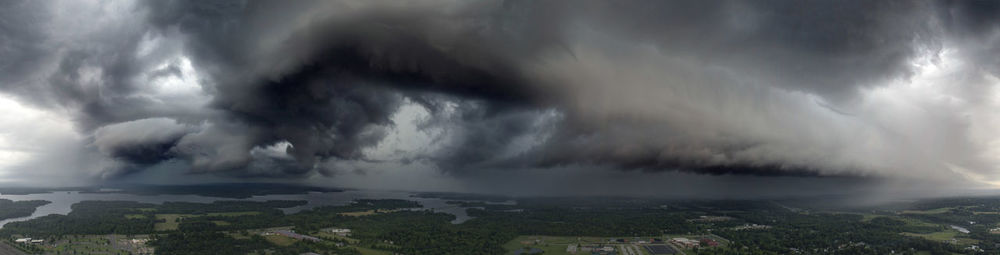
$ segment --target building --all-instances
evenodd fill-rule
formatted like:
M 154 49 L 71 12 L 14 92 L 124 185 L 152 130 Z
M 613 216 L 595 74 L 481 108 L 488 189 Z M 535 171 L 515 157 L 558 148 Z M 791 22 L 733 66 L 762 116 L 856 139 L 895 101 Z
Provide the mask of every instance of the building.
M 351 235 L 351 231 L 350 229 L 338 228 L 333 228 L 328 230 L 328 232 L 329 232 L 339 236 L 345 236 L 343 237 L 349 236 Z
M 699 245 L 699 241 L 681 237 L 676 237 L 678 238 L 673 238 L 671 239 L 671 243 L 686 248 L 691 248 L 695 247 Z
M 32 244 L 40 244 L 44 243 L 44 239 L 39 239 L 25 238 L 15 239 L 15 243 Z

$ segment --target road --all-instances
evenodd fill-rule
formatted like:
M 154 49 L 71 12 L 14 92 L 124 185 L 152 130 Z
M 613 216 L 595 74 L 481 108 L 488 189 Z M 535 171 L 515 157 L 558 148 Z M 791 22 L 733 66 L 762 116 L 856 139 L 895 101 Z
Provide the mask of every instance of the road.
M 0 243 L 0 255 L 24 255 L 26 254 L 22 252 L 13 247 L 9 246 L 7 243 L 1 242 Z

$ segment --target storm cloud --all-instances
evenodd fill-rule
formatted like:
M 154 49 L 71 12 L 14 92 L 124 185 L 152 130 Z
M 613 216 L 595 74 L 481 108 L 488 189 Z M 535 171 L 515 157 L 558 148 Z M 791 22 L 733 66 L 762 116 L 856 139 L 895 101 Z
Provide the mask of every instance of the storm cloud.
M 992 184 L 996 182 L 1000 139 L 993 131 L 999 123 L 1000 6 L 984 1 L 409 1 L 214 1 L 64 2 L 0 1 L 0 90 L 26 105 L 67 114 L 86 147 L 114 163 L 93 171 L 109 179 L 180 164 L 186 173 L 265 178 L 303 178 L 426 165 L 456 178 L 474 178 L 501 173 L 581 168 L 644 173 L 680 171 L 687 175 L 743 175 L 771 177 L 928 179 Z

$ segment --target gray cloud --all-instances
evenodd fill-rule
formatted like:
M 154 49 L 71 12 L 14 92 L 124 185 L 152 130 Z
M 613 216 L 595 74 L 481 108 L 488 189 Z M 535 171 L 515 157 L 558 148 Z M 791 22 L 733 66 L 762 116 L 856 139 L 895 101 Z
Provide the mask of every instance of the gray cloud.
M 109 177 L 183 161 L 190 172 L 243 177 L 304 177 L 337 172 L 338 163 L 363 161 L 370 168 L 428 163 L 453 176 L 477 176 L 481 170 L 601 168 L 642 172 L 676 171 L 714 175 L 881 177 L 992 180 L 1000 158 L 990 157 L 996 138 L 987 132 L 1000 118 L 991 112 L 998 67 L 996 4 L 967 1 L 613 1 L 469 1 L 382 2 L 360 1 L 153 1 L 134 3 L 98 3 L 98 8 L 80 8 L 98 14 L 116 4 L 128 7 L 86 25 L 58 10 L 77 3 L 7 2 L 0 15 L 0 89 L 40 108 L 69 110 L 80 133 L 90 138 L 96 151 L 120 164 L 107 171 Z M 414 125 L 434 139 L 398 138 L 423 149 L 378 154 L 404 123 L 397 123 L 401 109 L 416 104 L 429 115 Z
M 128 164 L 122 167 L 133 168 L 146 167 L 176 157 L 170 152 L 183 136 L 195 131 L 194 127 L 177 123 L 173 120 L 165 118 L 152 118 L 112 124 L 102 127 L 95 131 L 93 144 L 100 153 Z

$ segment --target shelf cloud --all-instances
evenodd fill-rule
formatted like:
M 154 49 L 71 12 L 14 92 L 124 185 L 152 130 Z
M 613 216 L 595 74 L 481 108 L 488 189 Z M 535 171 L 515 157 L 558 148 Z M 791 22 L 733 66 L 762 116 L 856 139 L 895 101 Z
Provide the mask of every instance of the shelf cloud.
M 994 185 L 1000 178 L 1000 137 L 993 132 L 1000 122 L 1000 21 L 1000 3 L 981 1 L 413 1 L 118 1 L 76 2 L 0 1 L 0 91 L 28 107 L 58 113 L 74 126 L 81 149 L 101 156 L 84 158 L 93 169 L 76 170 L 110 181 L 149 171 L 170 171 L 235 178 L 299 179 L 425 167 L 458 179 L 477 179 L 502 173 L 518 174 L 578 168 L 640 175 L 679 171 L 681 176 L 729 176 L 923 180 Z

